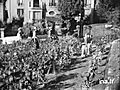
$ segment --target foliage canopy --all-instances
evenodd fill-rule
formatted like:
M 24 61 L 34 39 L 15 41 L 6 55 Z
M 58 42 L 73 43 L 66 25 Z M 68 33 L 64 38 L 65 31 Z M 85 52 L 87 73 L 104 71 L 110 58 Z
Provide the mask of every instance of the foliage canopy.
M 96 10 L 97 11 L 97 15 L 101 18 L 99 19 L 103 19 L 113 24 L 117 24 L 118 25 L 120 21 L 120 5 L 119 7 L 120 3 L 120 0 L 99 0 L 99 4 Z
M 64 17 L 69 18 L 73 15 L 78 15 L 80 12 L 80 7 L 81 9 L 80 1 L 82 0 L 59 0 L 58 9 L 60 12 L 61 10 L 61 15 Z

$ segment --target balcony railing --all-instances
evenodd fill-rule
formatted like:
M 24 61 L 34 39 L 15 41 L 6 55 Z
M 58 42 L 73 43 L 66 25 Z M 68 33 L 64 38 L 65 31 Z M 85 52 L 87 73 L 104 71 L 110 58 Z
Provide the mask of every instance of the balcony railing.
M 40 7 L 33 7 L 30 9 L 37 10 L 42 10 L 42 8 Z
M 34 2 L 33 7 L 39 7 L 40 6 L 39 3 L 35 3 Z

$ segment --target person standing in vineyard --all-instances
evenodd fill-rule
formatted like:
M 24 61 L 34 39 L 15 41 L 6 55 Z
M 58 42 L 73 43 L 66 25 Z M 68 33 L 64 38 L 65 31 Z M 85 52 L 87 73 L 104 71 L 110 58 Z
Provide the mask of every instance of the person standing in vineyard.
M 87 55 L 90 55 L 90 49 L 92 41 L 92 37 L 91 32 L 92 27 L 90 26 L 88 26 L 87 30 L 87 34 L 86 32 L 84 39 L 85 43 L 87 46 Z
M 87 31 L 87 32 L 84 37 L 83 40 L 84 40 L 83 43 L 81 50 L 82 52 L 81 56 L 82 58 L 86 56 L 86 55 L 89 56 L 90 54 L 90 49 L 92 41 L 92 37 L 91 32 L 92 27 L 90 26 L 88 26 Z

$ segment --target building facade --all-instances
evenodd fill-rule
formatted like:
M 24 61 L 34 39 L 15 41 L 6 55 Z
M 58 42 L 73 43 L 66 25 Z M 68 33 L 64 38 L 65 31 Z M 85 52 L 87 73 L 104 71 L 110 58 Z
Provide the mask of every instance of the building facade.
M 33 20 L 38 20 L 44 18 L 45 16 L 52 17 L 58 14 L 59 14 L 58 9 L 57 11 L 58 0 L 7 0 L 6 5 L 6 10 L 8 11 L 8 15 L 9 19 L 8 17 L 8 22 L 11 22 L 13 18 L 14 17 L 18 18 L 19 17 L 24 17 L 24 22 L 33 22 Z
M 0 21 L 3 21 L 3 5 L 2 0 L 0 0 Z
M 60 14 L 60 12 L 58 10 L 58 0 L 43 0 L 43 1 L 46 5 L 47 12 L 46 13 L 46 17 L 54 17 Z
M 34 20 L 38 20 L 42 19 L 42 14 L 43 10 L 42 7 L 43 9 L 43 4 L 42 0 L 24 0 L 25 5 L 24 8 L 24 21 L 27 22 L 33 22 Z
M 5 8 L 5 4 L 6 0 L 0 0 L 0 21 L 4 22 L 5 20 L 6 22 L 7 14 Z
M 90 15 L 90 14 L 93 8 L 94 9 L 95 9 L 99 2 L 99 0 L 84 0 L 84 3 L 85 15 Z
M 33 22 L 33 20 L 37 20 L 47 17 L 54 17 L 58 15 L 60 15 L 60 13 L 57 8 L 58 4 L 58 0 L 7 0 L 6 3 L 6 8 L 5 8 L 8 12 L 8 20 L 6 21 L 11 22 L 14 16 L 15 17 L 17 18 L 20 17 L 24 17 L 24 22 Z M 92 11 L 93 8 L 95 8 L 95 5 L 96 1 L 100 1 L 98 0 L 84 0 L 85 8 L 84 7 L 85 11 L 85 15 L 89 15 Z M 2 14 L 1 17 L 2 15 L 5 16 L 1 13 L 3 13 L 3 6 L 1 2 L 0 4 L 0 14 Z M 1 1 L 3 0 L 0 0 Z
M 11 22 L 14 16 L 16 18 L 20 17 L 24 17 L 24 22 L 32 22 L 34 20 L 38 19 L 42 19 L 42 0 L 7 0 L 6 4 L 6 8 L 8 12 L 8 18 L 9 16 L 8 21 L 9 22 Z
M 99 3 L 99 0 L 84 0 L 84 7 L 85 13 L 85 17 L 90 16 L 90 21 L 89 19 L 90 23 L 94 23 L 96 18 L 95 13 L 94 15 L 95 10 Z

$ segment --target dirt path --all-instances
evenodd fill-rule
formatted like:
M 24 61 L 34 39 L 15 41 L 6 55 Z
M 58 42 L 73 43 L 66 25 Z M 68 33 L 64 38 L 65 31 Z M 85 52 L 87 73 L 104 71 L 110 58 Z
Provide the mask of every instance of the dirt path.
M 45 88 L 41 89 L 44 90 L 90 90 L 90 89 L 84 88 L 81 87 L 82 81 L 81 74 L 88 71 L 88 62 L 91 58 L 92 60 L 92 57 L 86 57 L 88 58 L 80 59 L 79 58 L 73 61 L 73 63 L 68 69 L 64 70 L 64 72 L 58 75 L 56 79 L 51 82 L 49 83 L 51 84 L 46 85 Z M 101 89 L 99 90 L 103 90 L 105 89 Z M 91 89 L 91 90 L 95 90 L 93 89 Z M 98 90 L 100 89 L 95 89 L 97 90 Z

